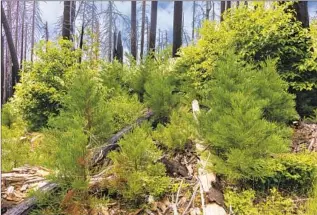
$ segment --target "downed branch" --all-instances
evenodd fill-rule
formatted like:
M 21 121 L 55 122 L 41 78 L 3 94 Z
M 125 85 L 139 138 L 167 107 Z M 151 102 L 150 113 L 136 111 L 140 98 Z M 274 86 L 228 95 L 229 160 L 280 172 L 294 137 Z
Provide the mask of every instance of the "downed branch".
M 131 125 L 127 126 L 118 132 L 108 140 L 106 144 L 96 149 L 94 153 L 93 154 L 90 164 L 90 168 L 103 165 L 105 163 L 105 159 L 110 151 L 116 150 L 119 146 L 117 143 L 123 136 L 131 131 L 134 127 L 139 125 L 153 116 L 153 112 L 151 111 L 147 111 L 147 113 L 143 116 L 137 119 L 136 122 Z

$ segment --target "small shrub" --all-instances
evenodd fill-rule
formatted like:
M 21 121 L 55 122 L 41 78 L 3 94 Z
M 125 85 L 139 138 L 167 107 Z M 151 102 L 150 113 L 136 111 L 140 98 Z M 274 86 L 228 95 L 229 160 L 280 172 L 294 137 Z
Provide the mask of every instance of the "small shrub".
M 2 106 L 2 115 L 1 113 L 2 119 L 1 131 L 2 155 L 2 171 L 8 171 L 13 168 L 21 166 L 26 164 L 30 164 L 33 158 L 31 149 L 31 145 L 26 137 L 26 124 L 21 118 L 17 109 L 12 102 L 10 102 Z
M 29 128 L 32 130 L 39 130 L 41 127 L 46 126 L 49 117 L 58 114 L 61 107 L 61 98 L 65 93 L 69 83 L 71 82 L 72 70 L 79 64 L 76 64 L 80 55 L 80 51 L 71 51 L 72 43 L 65 40 L 59 40 L 56 45 L 51 42 L 46 43 L 42 42 L 36 49 L 35 52 L 38 58 L 33 64 L 27 64 L 25 71 L 22 71 L 21 84 L 17 84 L 15 97 L 16 97 L 19 107 L 22 111 L 23 117 L 28 123 Z
M 110 110 L 108 110 L 106 103 L 107 89 L 102 84 L 98 71 L 83 66 L 82 68 L 76 70 L 76 74 L 66 93 L 61 100 L 63 107 L 64 107 L 59 116 L 55 117 L 51 117 L 49 124 L 52 127 L 66 131 L 70 127 L 72 127 L 74 117 L 80 118 L 83 127 L 83 131 L 89 136 L 94 136 L 98 140 L 107 139 L 112 132 L 110 121 Z
M 116 177 L 108 182 L 111 190 L 122 195 L 125 200 L 137 202 L 140 201 L 145 200 L 146 195 L 159 196 L 165 192 L 169 184 L 169 180 L 165 175 L 165 168 L 163 164 L 157 162 L 162 153 L 157 149 L 148 133 L 144 129 L 146 128 L 137 128 L 131 133 L 126 135 L 119 143 L 122 151 L 116 152 L 111 152 L 109 156 L 113 162 L 113 168 L 111 172 Z
M 268 68 L 257 70 L 251 66 L 239 61 L 239 58 L 230 51 L 225 57 L 220 59 L 213 74 L 213 80 L 209 82 L 209 93 L 206 102 L 211 110 L 200 115 L 200 131 L 206 141 L 206 144 L 210 144 L 213 156 L 214 170 L 218 173 L 226 176 L 231 179 L 252 179 L 261 178 L 274 174 L 270 164 L 273 163 L 272 154 L 279 153 L 287 151 L 290 141 L 291 130 L 282 123 L 295 114 L 293 97 L 287 93 L 282 82 L 274 71 L 272 66 L 267 62 Z M 278 105 L 279 101 L 282 97 L 286 100 L 283 109 Z M 262 72 L 268 75 L 267 83 L 261 79 L 263 76 Z
M 234 213 L 238 215 L 256 215 L 260 214 L 271 215 L 289 215 L 294 214 L 295 209 L 295 205 L 293 203 L 292 199 L 283 196 L 275 189 L 271 189 L 269 194 L 263 199 L 257 199 L 255 190 L 245 190 L 241 192 L 236 192 L 228 189 L 225 193 L 225 199 L 226 205 L 229 209 L 231 207 Z M 261 201 L 256 204 L 254 200 Z
M 235 214 L 244 215 L 257 215 L 258 213 L 258 209 L 253 206 L 253 201 L 255 200 L 255 196 L 256 192 L 253 190 L 245 190 L 241 192 L 236 192 L 232 190 L 227 189 L 224 194 L 225 202 L 227 208 L 231 208 L 234 212 Z
M 172 72 L 168 67 L 167 63 L 160 65 L 160 67 L 152 71 L 149 78 L 145 84 L 145 91 L 144 100 L 147 105 L 154 111 L 155 117 L 158 121 L 164 122 L 168 121 L 168 117 L 172 109 L 176 107 L 179 102 L 179 97 L 176 93 L 176 88 L 175 77 Z
M 299 195 L 307 195 L 311 190 L 314 185 L 317 175 L 317 163 L 316 165 L 317 159 L 316 153 L 303 153 L 299 154 L 288 153 L 284 154 L 277 155 L 272 164 L 272 168 L 274 169 L 274 173 L 272 176 L 263 178 L 262 181 L 258 181 L 257 183 L 252 183 L 255 185 L 263 184 L 265 188 L 269 188 L 276 187 L 283 190 Z
M 192 113 L 187 113 L 189 112 L 185 109 L 181 109 L 176 111 L 175 110 L 171 112 L 170 122 L 165 126 L 161 124 L 159 124 L 153 134 L 153 137 L 171 150 L 182 150 L 186 147 L 185 146 L 189 139 L 194 137 L 195 135 L 195 123 L 197 122 L 194 122 Z
M 314 184 L 309 196 L 310 196 L 309 200 L 306 202 L 305 207 L 306 205 L 305 210 L 305 215 L 313 215 L 317 214 L 317 203 L 316 205 L 317 199 L 317 181 L 315 178 Z
M 137 118 L 141 116 L 142 112 L 145 108 L 143 104 L 139 102 L 136 96 L 132 95 L 130 96 L 124 93 L 120 94 L 122 95 L 115 96 L 108 101 L 107 104 L 108 110 L 110 111 L 110 115 L 112 128 L 111 128 L 113 132 L 117 132 L 118 131 L 124 127 L 134 122 Z

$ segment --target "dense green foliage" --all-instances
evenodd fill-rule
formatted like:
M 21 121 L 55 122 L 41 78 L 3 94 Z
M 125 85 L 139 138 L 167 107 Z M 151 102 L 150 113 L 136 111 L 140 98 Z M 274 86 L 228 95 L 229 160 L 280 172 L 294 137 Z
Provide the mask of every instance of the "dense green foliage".
M 292 199 L 290 198 L 284 197 L 275 189 L 270 190 L 270 194 L 262 201 L 258 203 L 255 203 L 256 197 L 256 192 L 253 190 L 245 190 L 241 192 L 236 192 L 228 189 L 225 193 L 225 199 L 227 207 L 231 207 L 234 214 L 243 215 L 256 215 L 260 214 L 273 215 L 289 215 L 294 214 L 295 210 Z
M 31 156 L 31 146 L 27 139 L 22 136 L 26 135 L 25 124 L 17 115 L 16 110 L 11 103 L 3 105 L 2 110 L 1 140 L 2 152 L 2 171 L 8 171 L 16 167 L 23 165 L 29 161 Z
M 62 187 L 55 195 L 38 194 L 41 200 L 34 214 L 89 214 L 100 196 L 92 197 L 88 191 L 88 185 L 91 174 L 88 163 L 92 150 L 104 144 L 114 133 L 131 124 L 147 110 L 153 110 L 154 116 L 148 124 L 135 127 L 118 142 L 119 150 L 110 152 L 108 166 L 102 169 L 104 178 L 101 195 L 108 194 L 107 198 L 123 199 L 124 205 L 143 204 L 149 196 L 157 198 L 171 191 L 172 180 L 166 176 L 166 168 L 161 161 L 162 156 L 173 154 L 186 154 L 189 145 L 193 150 L 197 142 L 205 144 L 206 148 L 203 154 L 209 154 L 208 166 L 219 176 L 224 185 L 226 206 L 236 214 L 273 214 L 316 214 L 317 178 L 316 153 L 303 153 L 293 154 L 289 152 L 292 130 L 286 125 L 299 117 L 295 109 L 295 101 L 301 116 L 316 112 L 306 120 L 317 122 L 316 74 L 317 68 L 317 32 L 315 28 L 305 29 L 295 20 L 289 4 L 274 4 L 274 10 L 265 8 L 262 3 L 251 3 L 258 6 L 233 8 L 225 13 L 225 20 L 220 23 L 206 21 L 200 31 L 201 36 L 197 43 L 182 49 L 178 59 L 170 59 L 169 49 L 159 54 L 146 57 L 139 63 L 132 59 L 125 65 L 115 61 L 110 63 L 99 59 L 98 45 L 84 46 L 83 50 L 73 50 L 72 42 L 61 40 L 57 42 L 40 43 L 36 51 L 36 61 L 27 64 L 21 74 L 22 80 L 16 88 L 16 93 L 9 103 L 2 107 L 2 131 L 3 169 L 8 170 L 24 164 L 42 165 L 55 171 L 50 178 Z M 189 107 L 193 99 L 199 100 L 201 110 L 196 121 Z M 293 196 L 310 199 L 300 207 L 294 207 Z M 174 185 L 173 193 L 178 192 L 178 186 Z M 78 61 L 82 54 L 82 63 Z
M 273 176 L 266 177 L 261 181 L 257 184 L 262 184 L 266 188 L 276 187 L 282 190 L 286 191 L 290 193 L 295 193 L 303 195 L 308 194 L 311 190 L 314 185 L 316 179 L 317 169 L 317 157 L 315 153 L 305 153 L 295 154 L 287 153 L 276 156 L 274 163 L 271 168 L 274 168 L 274 172 Z M 259 190 L 261 189 L 259 186 Z
M 186 88 L 196 97 L 204 97 L 205 91 L 209 89 L 205 82 L 212 79 L 217 61 L 228 49 L 233 47 L 236 53 L 244 60 L 250 63 L 260 66 L 267 58 L 276 59 L 276 64 L 277 70 L 281 77 L 288 82 L 291 92 L 296 93 L 297 97 L 297 109 L 303 115 L 307 115 L 311 114 L 313 108 L 317 106 L 316 100 L 317 67 L 316 60 L 316 55 L 312 50 L 313 43 L 309 31 L 301 27 L 301 22 L 295 21 L 292 11 L 288 8 L 291 3 L 281 4 L 274 4 L 274 9 L 267 9 L 261 3 L 256 7 L 252 8 L 241 7 L 233 9 L 226 13 L 224 21 L 220 23 L 206 22 L 200 32 L 201 36 L 196 45 L 184 48 L 181 53 L 181 57 L 178 63 L 178 71 L 183 75 L 182 79 L 186 84 Z
M 207 144 L 211 144 L 211 150 L 214 157 L 213 160 L 215 171 L 232 179 L 242 179 L 261 178 L 273 173 L 271 168 L 272 154 L 286 151 L 290 143 L 289 139 L 290 131 L 282 123 L 295 116 L 293 97 L 289 94 L 286 91 L 284 82 L 280 79 L 275 71 L 274 66 L 270 61 L 260 69 L 254 69 L 249 65 L 242 64 L 236 55 L 229 53 L 223 58 L 219 59 L 212 76 L 213 81 L 208 82 L 209 94 L 207 103 L 210 110 L 200 116 L 201 128 L 202 135 L 208 141 Z
M 154 196 L 158 196 L 165 192 L 168 186 L 170 181 L 165 175 L 165 168 L 162 164 L 157 162 L 161 155 L 161 151 L 157 149 L 149 134 L 148 128 L 143 127 L 141 128 L 136 128 L 132 133 L 127 135 L 119 142 L 120 148 L 120 152 L 112 152 L 109 156 L 114 163 L 112 168 L 111 173 L 115 175 L 115 180 L 109 180 L 109 185 L 105 185 L 115 192 L 117 192 L 122 195 L 124 199 L 137 202 L 143 199 L 144 200 L 147 194 Z
M 80 51 L 71 51 L 72 43 L 70 42 L 61 40 L 56 43 L 49 42 L 47 43 L 40 43 L 38 47 L 35 51 L 38 59 L 32 64 L 27 64 L 25 70 L 21 72 L 22 81 L 17 87 L 15 97 L 17 97 L 16 102 L 21 108 L 23 117 L 27 122 L 30 129 L 37 130 L 46 125 L 48 118 L 52 115 L 57 115 L 61 106 L 61 98 L 65 93 L 72 77 L 72 73 L 77 66 L 77 62 L 80 55 Z
M 168 149 L 173 150 L 183 150 L 190 139 L 195 137 L 195 126 L 192 114 L 190 113 L 185 109 L 178 109 L 180 110 L 176 110 L 172 111 L 170 118 L 170 123 L 169 123 L 165 126 L 161 124 L 158 125 L 156 131 L 154 131 L 153 137 L 168 148 Z

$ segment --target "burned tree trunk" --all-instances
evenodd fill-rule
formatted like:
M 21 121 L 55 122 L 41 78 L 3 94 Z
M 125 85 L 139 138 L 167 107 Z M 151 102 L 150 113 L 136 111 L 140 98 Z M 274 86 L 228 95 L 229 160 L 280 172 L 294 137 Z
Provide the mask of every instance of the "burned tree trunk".
M 34 0 L 33 2 L 33 6 L 32 21 L 32 31 L 31 46 L 31 62 L 33 62 L 34 49 L 35 37 L 35 19 L 36 5 L 36 1 Z
M 145 14 L 146 6 L 146 2 L 147 1 L 143 0 L 142 5 L 142 14 L 141 29 L 141 40 L 140 55 L 140 59 L 142 59 L 143 58 L 144 44 L 145 27 Z
M 114 48 L 113 49 L 115 49 L 116 45 L 117 44 L 112 44 L 112 41 L 113 43 L 112 38 L 112 30 L 113 14 L 113 5 L 111 4 L 113 4 L 110 0 L 109 5 L 109 9 L 108 7 L 109 13 L 109 22 L 108 37 L 109 37 L 108 42 L 109 51 L 108 54 L 108 61 L 111 62 L 114 57 L 115 59 L 115 54 L 111 52 L 112 50 L 112 45 L 113 45 Z
M 118 35 L 117 50 L 117 58 L 119 62 L 123 63 L 123 48 L 121 35 L 121 31 L 119 31 Z
M 177 53 L 182 44 L 182 22 L 183 6 L 183 2 L 181 1 L 175 1 L 174 4 L 174 13 L 173 32 L 173 45 L 172 56 L 175 57 L 177 56 Z
M 76 9 L 76 1 L 71 1 L 71 12 L 70 19 L 71 17 L 70 26 L 71 39 L 74 40 L 74 38 L 72 38 L 75 32 L 74 33 L 75 29 L 74 26 L 75 28 Z
M 63 19 L 62 36 L 65 39 L 70 40 L 71 38 L 71 21 L 70 23 L 71 16 L 70 18 L 71 12 L 71 1 L 64 1 L 64 6 Z
M 220 14 L 220 21 L 223 21 L 224 20 L 223 17 L 225 10 L 225 1 L 221 1 Z
M 226 7 L 227 10 L 231 8 L 231 1 L 227 1 L 227 9 Z
M 113 55 L 113 59 L 115 59 L 117 55 L 117 35 L 116 31 L 114 31 L 113 36 L 113 47 L 112 51 Z
M 157 10 L 158 2 L 156 1 L 152 1 L 151 4 L 151 20 L 150 27 L 149 44 L 149 51 L 150 53 L 154 53 L 155 51 L 156 36 L 157 18 Z
M 296 19 L 301 22 L 303 27 L 306 28 L 310 27 L 309 26 L 309 19 L 308 8 L 307 1 L 299 1 L 294 3 L 293 8 L 295 9 L 296 15 Z
M 22 26 L 21 41 L 21 45 L 20 49 L 21 47 L 20 54 L 20 69 L 22 69 L 22 65 L 24 64 L 22 64 L 24 57 L 23 59 L 24 43 L 24 35 L 25 25 L 24 27 L 25 23 L 25 15 L 26 5 L 26 1 L 24 1 L 23 4 L 22 22 Z
M 14 43 L 11 30 L 8 23 L 4 9 L 2 3 L 1 6 L 1 20 L 4 32 L 5 32 L 6 37 L 8 44 L 9 49 L 12 62 L 12 89 L 19 80 L 19 64 L 16 50 L 14 46 Z
M 1 35 L 1 105 L 3 105 L 6 101 L 6 99 L 4 97 L 5 94 L 4 79 L 5 78 L 4 73 L 5 69 L 4 71 L 4 39 L 2 33 Z
M 131 53 L 134 59 L 136 60 L 137 56 L 137 39 L 136 22 L 136 1 L 131 1 Z

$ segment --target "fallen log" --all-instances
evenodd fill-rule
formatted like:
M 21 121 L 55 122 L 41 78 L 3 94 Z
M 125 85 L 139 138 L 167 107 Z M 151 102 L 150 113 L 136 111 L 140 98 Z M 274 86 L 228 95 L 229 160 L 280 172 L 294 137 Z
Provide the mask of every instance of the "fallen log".
M 27 199 L 21 203 L 10 209 L 3 215 L 25 215 L 29 213 L 32 208 L 36 205 L 36 201 L 37 201 L 35 197 L 32 197 Z M 47 184 L 39 188 L 42 192 L 49 192 L 59 187 L 58 186 L 58 185 L 54 183 L 50 182 L 47 182 Z
M 35 206 L 37 201 L 36 197 L 32 197 L 22 201 L 25 195 L 17 197 L 17 193 L 22 193 L 22 187 L 26 186 L 29 188 L 33 188 L 30 185 L 29 181 L 25 180 L 25 184 L 15 184 L 16 187 L 10 185 L 6 190 L 2 196 L 3 200 L 5 200 L 7 205 L 2 205 L 2 214 L 7 215 L 25 215 L 29 213 Z M 52 182 L 46 181 L 44 177 L 42 177 L 42 181 L 36 184 L 36 189 L 41 191 L 45 193 L 50 192 L 59 188 L 58 184 Z M 100 173 L 91 177 L 89 181 L 89 187 L 92 188 L 97 187 L 99 183 L 100 183 L 105 179 L 103 175 L 104 171 Z M 31 169 L 37 169 L 37 167 L 30 167 L 26 166 L 20 168 Z M 26 172 L 24 177 L 26 179 L 32 174 Z M 18 204 L 10 208 L 10 204 L 18 203 Z M 14 177 L 14 172 L 10 173 L 10 177 Z M 15 173 L 21 176 L 24 173 Z M 24 195 L 27 189 L 23 190 Z M 3 180 L 7 180 L 4 177 Z M 11 199 L 10 197 L 9 195 L 11 195 Z M 11 200 L 13 201 L 7 201 Z
M 14 169 L 11 173 L 5 173 L 2 175 L 2 179 L 7 179 L 3 181 L 11 182 L 17 179 L 17 182 L 21 182 L 18 187 L 23 187 L 27 181 L 34 183 L 35 182 L 41 182 L 43 186 L 37 188 L 43 192 L 49 192 L 53 190 L 58 188 L 57 184 L 51 182 L 45 181 L 44 176 L 45 174 L 41 172 L 39 168 L 23 167 Z M 153 111 L 147 111 L 145 115 L 139 118 L 131 125 L 127 126 L 118 132 L 108 140 L 106 144 L 100 147 L 95 149 L 92 157 L 90 163 L 90 167 L 94 167 L 96 166 L 103 165 L 109 152 L 117 149 L 119 146 L 117 143 L 123 136 L 131 131 L 135 127 L 139 125 L 143 122 L 149 119 L 153 115 Z M 4 215 L 23 215 L 28 213 L 36 204 L 36 197 L 32 197 L 23 201 L 7 211 L 6 211 Z M 89 183 L 89 186 L 92 187 L 101 182 L 103 177 L 101 173 L 92 176 Z M 2 209 L 2 213 L 4 212 Z M 37 173 L 40 172 L 41 174 Z
M 90 164 L 90 168 L 103 165 L 105 163 L 105 159 L 110 151 L 112 151 L 118 149 L 119 147 L 117 143 L 123 136 L 131 131 L 134 127 L 139 125 L 143 122 L 149 119 L 153 116 L 153 112 L 152 111 L 148 111 L 145 115 L 137 119 L 136 122 L 131 125 L 127 126 L 118 132 L 108 140 L 106 144 L 94 150 L 94 151 Z

